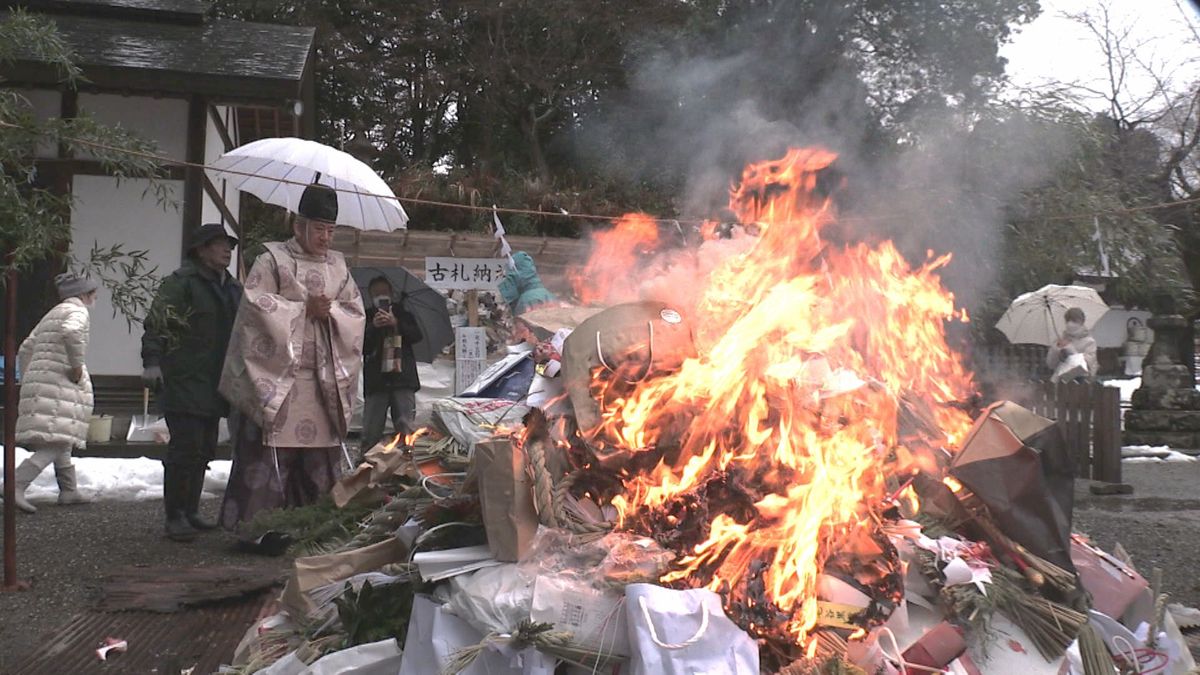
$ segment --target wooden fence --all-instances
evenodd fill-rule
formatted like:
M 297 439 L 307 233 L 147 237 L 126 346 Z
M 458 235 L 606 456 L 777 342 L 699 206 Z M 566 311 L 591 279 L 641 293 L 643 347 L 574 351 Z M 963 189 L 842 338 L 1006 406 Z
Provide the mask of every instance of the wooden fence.
M 1057 422 L 1063 431 L 1069 453 L 1075 460 L 1077 477 L 1112 483 L 1121 483 L 1121 426 L 1120 393 L 1117 388 L 1092 384 L 1042 383 L 1031 388 L 1031 399 L 1026 404 L 1032 411 Z

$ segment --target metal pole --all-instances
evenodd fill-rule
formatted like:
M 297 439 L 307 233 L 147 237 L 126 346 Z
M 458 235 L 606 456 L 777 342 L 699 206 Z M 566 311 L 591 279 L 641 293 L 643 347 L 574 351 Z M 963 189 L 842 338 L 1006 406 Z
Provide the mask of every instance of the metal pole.
M 18 411 L 16 380 L 17 349 L 16 345 L 17 295 L 17 273 L 10 259 L 5 286 L 4 377 L 4 464 L 3 468 L 4 492 L 3 524 L 4 530 L 3 554 L 4 576 L 3 590 L 14 590 L 18 588 L 16 561 L 15 482 L 15 440 Z

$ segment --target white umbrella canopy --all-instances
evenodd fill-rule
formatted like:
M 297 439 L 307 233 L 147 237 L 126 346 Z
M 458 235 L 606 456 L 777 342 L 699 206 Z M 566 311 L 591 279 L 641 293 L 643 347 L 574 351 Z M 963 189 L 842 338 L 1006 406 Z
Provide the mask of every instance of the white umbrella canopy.
M 378 174 L 366 164 L 344 152 L 317 142 L 298 138 L 285 137 L 262 139 L 231 150 L 216 160 L 209 169 L 217 177 L 229 182 L 231 186 L 254 195 L 265 202 L 295 211 L 305 187 L 313 181 L 336 189 L 338 197 L 338 224 L 365 230 L 391 231 L 406 228 L 408 216 L 392 191 Z
M 995 326 L 1014 344 L 1036 344 L 1048 346 L 1055 343 L 1065 326 L 1065 314 L 1068 309 L 1078 306 L 1085 314 L 1085 326 L 1090 330 L 1109 309 L 1094 289 L 1081 286 L 1050 285 L 1018 296 Z

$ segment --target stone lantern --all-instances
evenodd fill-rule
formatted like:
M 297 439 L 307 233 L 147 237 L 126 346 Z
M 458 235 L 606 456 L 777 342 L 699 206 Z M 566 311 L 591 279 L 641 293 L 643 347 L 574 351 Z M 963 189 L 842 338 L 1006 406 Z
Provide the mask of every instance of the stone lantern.
M 1133 393 L 1132 408 L 1124 415 L 1124 445 L 1164 445 L 1179 449 L 1200 449 L 1200 391 L 1196 390 L 1192 372 L 1183 359 L 1191 352 L 1184 345 L 1190 337 L 1187 320 L 1177 312 L 1173 297 L 1161 292 L 1154 300 L 1154 316 L 1146 323 L 1154 332 L 1154 342 L 1144 362 L 1141 387 Z

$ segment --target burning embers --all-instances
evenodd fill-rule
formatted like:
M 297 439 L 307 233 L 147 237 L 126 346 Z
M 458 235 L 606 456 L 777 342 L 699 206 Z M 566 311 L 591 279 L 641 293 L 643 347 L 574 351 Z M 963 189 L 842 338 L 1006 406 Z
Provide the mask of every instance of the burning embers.
M 614 499 L 623 528 L 652 534 L 684 555 L 661 581 L 722 591 L 731 615 L 753 633 L 816 649 L 815 628 L 828 623 L 819 602 L 822 578 L 835 577 L 871 591 L 872 607 L 851 617 L 858 626 L 887 615 L 882 606 L 900 593 L 895 552 L 881 533 L 881 515 L 890 505 L 889 497 L 919 464 L 932 469 L 932 449 L 952 446 L 971 427 L 968 414 L 948 404 L 971 395 L 972 380 L 944 339 L 944 322 L 960 317 L 936 273 L 948 255 L 913 268 L 891 243 L 835 245 L 822 241 L 821 230 L 836 221 L 831 202 L 815 192 L 820 172 L 836 158 L 825 150 L 793 149 L 783 159 L 749 166 L 731 196 L 730 209 L 757 233 L 737 232 L 732 242 L 708 240 L 699 252 L 656 260 L 658 275 L 687 277 L 695 289 L 694 299 L 656 292 L 651 299 L 678 303 L 683 321 L 692 328 L 697 354 L 671 373 L 640 379 L 640 369 L 598 368 L 594 388 L 601 396 L 602 422 L 584 433 L 601 453 L 629 453 L 623 475 L 625 492 Z M 598 248 L 584 280 L 608 303 L 636 299 L 634 283 L 657 236 L 633 216 Z M 653 330 L 644 349 L 654 358 Z M 600 282 L 596 273 L 622 281 Z

